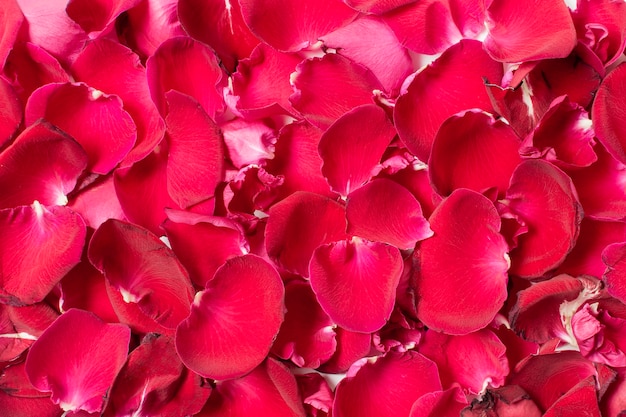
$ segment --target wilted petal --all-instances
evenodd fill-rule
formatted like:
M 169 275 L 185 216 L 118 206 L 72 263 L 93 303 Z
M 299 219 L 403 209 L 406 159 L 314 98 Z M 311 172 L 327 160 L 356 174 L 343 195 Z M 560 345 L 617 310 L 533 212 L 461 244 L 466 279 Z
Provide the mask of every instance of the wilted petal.
M 430 224 L 435 236 L 421 242 L 417 257 L 419 264 L 419 271 L 416 276 L 417 310 L 418 318 L 429 328 L 449 334 L 466 334 L 487 326 L 493 319 L 507 297 L 507 272 L 509 268 L 508 245 L 499 232 L 501 224 L 499 215 L 492 202 L 482 195 L 468 189 L 458 189 L 439 205 L 430 218 Z
M 26 372 L 32 384 L 40 391 L 50 391 L 52 401 L 64 410 L 84 410 L 91 413 L 101 411 L 104 398 L 116 375 L 126 360 L 130 336 L 130 328 L 120 324 L 106 324 L 91 313 L 83 310 L 71 309 L 56 320 L 39 338 L 30 349 L 26 362 Z
M 32 204 L 36 200 L 45 205 L 65 205 L 67 201 L 67 196 L 74 188 L 79 177 L 87 165 L 87 156 L 79 144 L 46 122 L 39 122 L 23 131 L 13 143 L 0 154 L 0 209 Z
M 486 2 L 486 16 L 485 23 L 488 29 L 488 35 L 485 41 L 485 48 L 494 59 L 504 62 L 516 62 L 555 58 L 563 58 L 569 55 L 576 45 L 576 33 L 570 12 L 566 4 L 561 0 L 538 0 L 525 2 L 520 4 L 513 0 L 503 0 L 497 1 L 491 0 Z M 550 20 L 544 17 L 550 15 Z
M 305 277 L 309 276 L 309 262 L 314 251 L 320 245 L 340 240 L 346 237 L 345 232 L 346 223 L 345 216 L 345 209 L 338 203 L 326 197 L 306 192 L 296 192 L 270 208 L 265 237 L 265 242 L 268 254 L 276 263 L 282 267 Z
M 400 138 L 411 152 L 425 162 L 428 161 L 433 140 L 440 126 L 449 116 L 470 108 L 477 108 L 493 113 L 493 108 L 485 88 L 484 80 L 491 82 L 500 82 L 503 75 L 502 65 L 492 60 L 483 49 L 481 42 L 470 40 L 464 40 L 449 48 L 434 62 L 417 74 L 409 86 L 407 92 L 398 98 L 394 111 L 394 119 Z
M 372 181 L 349 195 L 346 207 L 346 216 L 348 223 L 347 232 L 352 235 L 363 237 L 369 240 L 387 243 L 402 249 L 412 249 L 417 241 L 430 237 L 433 233 L 422 213 L 420 204 L 408 190 L 395 182 L 381 177 Z
M 94 2 L 87 0 L 71 0 L 67 3 L 66 12 L 70 18 L 80 25 L 83 30 L 88 33 L 95 32 L 100 32 L 113 25 L 116 18 L 123 12 L 137 5 L 142 0 L 107 0 Z
M 188 311 L 194 292 L 187 273 L 169 248 L 152 233 L 135 225 L 111 219 L 101 225 L 94 234 L 89 245 L 88 254 L 90 262 L 103 273 L 113 288 L 120 292 L 125 302 L 135 303 L 147 317 L 164 326 L 173 329 L 188 315 Z
M 269 207 L 276 199 L 277 189 L 282 184 L 282 178 L 274 176 L 268 173 L 264 169 L 252 165 L 244 168 L 237 173 L 235 177 L 228 184 L 224 190 L 224 202 L 229 212 L 237 215 L 244 214 L 244 217 L 251 218 L 254 222 L 258 219 L 254 213 L 258 211 L 265 213 Z
M 503 196 L 508 187 L 510 178 L 514 170 L 521 161 L 518 151 L 520 140 L 509 125 L 487 113 L 477 110 L 472 110 L 449 117 L 440 127 L 433 142 L 429 163 L 429 172 L 433 188 L 443 196 L 449 195 L 456 188 L 467 188 L 483 193 L 488 190 L 495 187 L 499 196 Z
M 516 168 L 511 179 L 511 184 L 506 194 L 507 205 L 528 227 L 528 232 L 518 236 L 518 246 L 511 251 L 511 273 L 526 278 L 538 277 L 560 265 L 574 246 L 578 235 L 583 214 L 574 186 L 570 178 L 562 171 L 551 164 L 542 160 L 525 160 Z
M 425 394 L 436 391 L 441 391 L 441 385 L 435 363 L 415 351 L 410 351 L 403 353 L 388 352 L 384 357 L 364 359 L 352 366 L 347 377 L 340 382 L 336 389 L 333 411 L 333 417 L 371 417 L 408 415 L 414 402 Z
M 116 166 L 128 153 L 134 145 L 137 137 L 136 127 L 132 118 L 123 108 L 119 97 L 107 95 L 82 83 L 76 84 L 68 83 L 64 84 L 52 84 L 39 88 L 30 97 L 25 109 L 25 123 L 30 126 L 39 119 L 43 118 L 70 135 L 84 148 L 88 158 L 88 171 L 100 174 L 106 174 Z
M 571 320 L 572 332 L 576 338 L 581 354 L 590 360 L 598 363 L 602 363 L 614 367 L 619 367 L 626 366 L 626 339 L 624 336 L 626 328 L 626 319 L 613 316 L 611 312 L 607 311 L 600 307 L 600 303 L 588 303 L 584 305 L 573 315 Z
M 386 149 L 396 133 L 384 110 L 374 105 L 364 105 L 356 108 L 343 115 L 324 132 L 319 142 L 319 153 L 323 161 L 322 171 L 332 190 L 346 196 L 370 180 Z
M 459 387 L 455 386 L 450 388 L 445 391 L 432 392 L 422 396 L 412 405 L 409 417 L 458 417 L 461 411 L 467 403 L 465 395 Z
M 462 410 L 461 417 L 483 417 L 487 416 L 508 417 L 542 417 L 542 412 L 528 394 L 520 387 L 516 385 L 509 385 L 494 390 L 490 390 L 483 396 L 481 401 L 476 400 L 469 406 Z
M 293 280 L 285 285 L 285 305 L 286 309 L 285 320 L 282 325 L 272 348 L 272 352 L 279 357 L 291 361 L 300 367 L 317 368 L 334 354 L 336 348 L 335 333 L 333 329 L 333 322 L 320 306 L 314 293 L 308 283 L 298 280 Z
M 382 86 L 370 70 L 338 54 L 327 54 L 322 58 L 314 58 L 303 61 L 296 68 L 296 74 L 292 81 L 296 92 L 290 97 L 290 101 L 295 109 L 301 112 L 308 121 L 321 129 L 325 130 L 342 115 L 360 105 L 373 103 L 373 90 L 383 90 Z M 319 85 L 324 85 L 324 89 L 320 89 Z
M 31 304 L 42 300 L 73 266 L 79 262 L 85 241 L 86 233 L 85 224 L 81 217 L 66 207 L 55 206 L 45 207 L 36 201 L 30 206 L 21 206 L 17 208 L 0 210 L 0 233 L 2 244 L 0 251 L 0 299 L 5 303 L 16 305 Z
M 601 403 L 603 415 L 608 416 L 619 416 L 619 414 L 626 410 L 626 368 L 617 368 L 616 370 L 617 374 L 616 379 L 609 387 L 605 394 L 602 398 Z
M 191 313 L 178 327 L 176 333 L 176 349 L 184 364 L 198 374 L 211 379 L 229 379 L 239 377 L 249 372 L 260 364 L 267 355 L 283 321 L 284 313 L 284 288 L 280 276 L 270 264 L 255 255 L 245 255 L 227 261 L 216 273 L 213 279 L 208 282 L 205 290 L 198 293 L 191 307 Z

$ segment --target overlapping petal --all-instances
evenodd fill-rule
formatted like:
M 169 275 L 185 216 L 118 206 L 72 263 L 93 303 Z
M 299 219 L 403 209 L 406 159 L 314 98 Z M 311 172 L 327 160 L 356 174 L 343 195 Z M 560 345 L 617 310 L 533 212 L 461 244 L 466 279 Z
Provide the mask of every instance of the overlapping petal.
M 613 157 L 622 163 L 626 164 L 626 144 L 625 137 L 626 132 L 624 126 L 621 122 L 624 116 L 623 110 L 624 106 L 624 94 L 622 93 L 626 88 L 626 65 L 620 65 L 605 77 L 596 94 L 592 109 L 592 118 L 594 122 L 594 127 L 597 138 Z
M 19 30 L 24 20 L 24 17 L 17 1 L 15 0 L 3 0 L 0 10 L 0 20 L 3 31 L 0 37 L 0 67 L 4 67 L 8 56 L 11 49 L 18 36 Z
M 111 26 L 119 15 L 125 11 L 139 4 L 141 0 L 103 0 L 99 1 L 79 0 L 71 0 L 67 2 L 66 11 L 69 17 L 77 23 L 87 33 L 96 32 L 100 32 Z
M 602 253 L 602 261 L 606 264 L 607 268 L 602 278 L 607 287 L 607 290 L 611 295 L 626 304 L 626 243 L 621 242 L 608 245 Z
M 21 104 L 18 96 L 11 85 L 6 81 L 0 77 L 0 146 L 2 146 L 11 139 L 20 126 L 23 114 L 22 104 Z

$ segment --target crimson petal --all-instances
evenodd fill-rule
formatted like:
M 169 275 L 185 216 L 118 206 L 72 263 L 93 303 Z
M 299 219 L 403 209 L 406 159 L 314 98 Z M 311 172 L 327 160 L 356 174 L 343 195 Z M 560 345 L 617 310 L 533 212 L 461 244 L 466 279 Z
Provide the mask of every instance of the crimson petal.
M 31 383 L 40 391 L 51 391 L 51 400 L 65 411 L 74 411 L 83 410 L 91 413 L 101 411 L 104 398 L 115 377 L 126 359 L 130 337 L 130 328 L 120 324 L 106 324 L 91 313 L 83 310 L 71 309 L 56 320 L 39 338 L 31 347 L 26 360 L 26 372 Z
M 4 68 L 8 56 L 18 36 L 19 30 L 24 20 L 24 17 L 17 1 L 15 0 L 3 0 L 0 10 L 0 27 L 3 27 L 3 31 L 0 37 L 0 68 Z
M 466 334 L 485 327 L 491 322 L 507 297 L 508 245 L 499 232 L 501 224 L 499 215 L 492 202 L 482 195 L 468 189 L 458 189 L 439 205 L 430 218 L 430 224 L 435 236 L 421 242 L 417 257 L 420 264 L 420 269 L 416 276 L 417 306 L 418 318 L 429 328 L 449 334 Z
M 258 366 L 268 354 L 273 341 L 277 334 L 284 317 L 284 288 L 280 276 L 270 264 L 255 255 L 245 255 L 227 261 L 216 273 L 213 279 L 208 282 L 205 290 L 200 292 L 196 296 L 189 315 L 178 327 L 176 333 L 176 349 L 183 363 L 193 371 L 205 377 L 215 379 L 228 379 L 240 377 Z
M 88 0 L 70 0 L 67 4 L 66 11 L 69 17 L 81 26 L 84 31 L 88 33 L 93 32 L 99 32 L 110 26 L 121 13 L 137 5 L 142 0 L 100 0 L 95 2 Z
M 602 261 L 606 264 L 607 268 L 602 278 L 606 285 L 608 293 L 624 303 L 626 303 L 626 243 L 615 243 L 606 247 L 602 253 Z
M 626 34 L 623 28 L 626 23 L 626 7 L 623 3 L 603 0 L 598 0 L 594 1 L 578 1 L 576 9 L 572 15 L 577 31 L 579 41 L 591 49 L 606 67 L 616 61 L 623 52 L 626 42 Z
M 14 209 L 0 210 L 0 234 L 3 248 L 0 253 L 0 298 L 3 302 L 16 305 L 31 304 L 42 300 L 73 266 L 80 261 L 86 235 L 86 226 L 81 217 L 66 207 L 56 206 L 45 207 L 36 201 L 30 206 L 21 206 Z
M 0 147 L 2 146 L 11 139 L 21 124 L 22 114 L 22 105 L 18 96 L 10 84 L 2 78 L 0 78 Z
M 351 7 L 363 13 L 372 14 L 381 14 L 399 7 L 412 2 L 414 0 L 345 0 L 345 3 Z
M 73 195 L 68 204 L 69 207 L 81 215 L 89 227 L 96 229 L 105 221 L 111 218 L 126 220 L 123 211 L 116 193 L 113 176 L 105 176 L 102 180 L 91 184 L 86 188 L 81 189 L 79 193 Z
M 336 326 L 335 330 L 337 346 L 336 350 L 332 357 L 319 368 L 322 372 L 335 373 L 345 373 L 354 362 L 370 354 L 372 346 L 372 336 L 367 333 L 352 332 Z
M 622 93 L 626 88 L 626 65 L 619 65 L 616 69 L 612 71 L 605 77 L 596 94 L 592 109 L 592 118 L 596 135 L 598 139 L 605 147 L 612 156 L 622 163 L 626 164 L 626 130 L 622 122 L 623 116 L 622 110 L 626 104 L 626 96 Z
M 413 404 L 409 417 L 459 417 L 462 409 L 466 406 L 467 402 L 466 398 L 462 390 L 457 386 L 445 390 L 426 394 L 421 397 Z

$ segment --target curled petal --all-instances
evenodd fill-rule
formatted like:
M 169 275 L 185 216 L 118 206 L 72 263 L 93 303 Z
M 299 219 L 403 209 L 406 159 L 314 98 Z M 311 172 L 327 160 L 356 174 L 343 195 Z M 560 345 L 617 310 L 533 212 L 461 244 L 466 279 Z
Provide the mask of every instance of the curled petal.
M 572 15 L 577 31 L 579 41 L 591 49 L 606 67 L 616 61 L 623 52 L 626 42 L 626 33 L 623 29 L 626 22 L 626 7 L 623 3 L 603 0 L 594 0 L 590 1 L 579 1 L 575 10 Z

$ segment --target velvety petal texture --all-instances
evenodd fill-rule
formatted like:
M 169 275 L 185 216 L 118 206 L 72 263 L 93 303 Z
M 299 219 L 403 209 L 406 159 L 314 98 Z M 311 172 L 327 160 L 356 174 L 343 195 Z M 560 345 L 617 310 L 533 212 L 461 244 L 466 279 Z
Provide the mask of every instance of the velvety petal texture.
M 624 303 L 626 303 L 626 243 L 621 242 L 612 244 L 606 247 L 602 254 L 602 258 L 607 267 L 606 271 L 602 277 L 607 286 L 607 290 L 610 294 Z
M 183 363 L 193 371 L 205 377 L 218 380 L 236 378 L 249 372 L 260 364 L 267 354 L 284 318 L 284 286 L 276 270 L 266 261 L 254 255 L 246 255 L 228 260 L 216 273 L 215 277 L 207 283 L 206 289 L 197 294 L 191 308 L 190 314 L 178 327 L 176 333 L 176 349 Z
M 606 148 L 611 155 L 622 163 L 626 164 L 626 147 L 624 125 L 620 122 L 624 116 L 624 107 L 622 104 L 625 95 L 621 93 L 626 89 L 626 65 L 620 65 L 606 76 L 597 92 L 592 109 L 592 117 L 594 121 L 594 128 L 598 139 Z
M 18 95 L 10 84 L 5 80 L 0 78 L 0 147 L 2 145 L 11 139 L 21 124 L 23 110 Z

